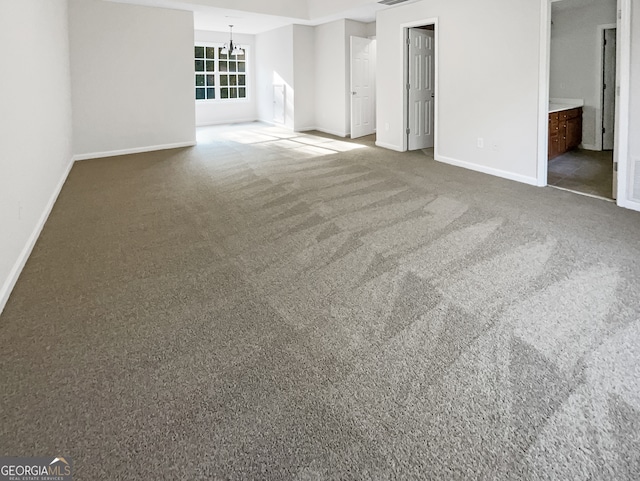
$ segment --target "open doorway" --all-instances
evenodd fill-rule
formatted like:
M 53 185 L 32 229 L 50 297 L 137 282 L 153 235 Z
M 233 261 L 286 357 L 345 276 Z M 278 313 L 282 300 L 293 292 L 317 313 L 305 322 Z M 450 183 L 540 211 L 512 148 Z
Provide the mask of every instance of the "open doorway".
M 407 150 L 434 149 L 436 140 L 435 132 L 437 120 L 436 101 L 437 80 L 436 70 L 437 66 L 436 57 L 437 46 L 436 23 L 412 26 L 405 28 L 406 51 L 405 49 L 406 67 L 405 71 L 406 87 L 406 144 Z
M 551 3 L 550 36 L 549 102 L 549 119 L 547 185 L 610 200 L 615 198 L 617 189 L 617 174 L 614 161 L 615 133 L 617 48 L 616 43 L 617 0 L 604 0 L 595 3 L 582 0 L 561 0 Z

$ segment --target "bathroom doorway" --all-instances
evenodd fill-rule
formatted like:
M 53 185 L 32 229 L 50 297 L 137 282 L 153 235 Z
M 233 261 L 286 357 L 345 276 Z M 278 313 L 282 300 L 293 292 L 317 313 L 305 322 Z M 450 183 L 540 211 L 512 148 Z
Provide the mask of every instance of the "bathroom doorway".
M 596 3 L 577 0 L 562 0 L 551 3 L 550 40 L 549 98 L 549 131 L 547 181 L 549 186 L 610 200 L 614 199 L 617 188 L 614 158 L 616 98 L 616 38 L 617 0 L 605 0 Z

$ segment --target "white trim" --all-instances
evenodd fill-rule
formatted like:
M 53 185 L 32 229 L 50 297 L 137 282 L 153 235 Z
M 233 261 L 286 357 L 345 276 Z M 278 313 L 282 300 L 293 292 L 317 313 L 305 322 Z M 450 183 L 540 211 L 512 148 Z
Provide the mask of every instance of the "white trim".
M 74 163 L 72 159 L 63 173 L 61 178 L 56 186 L 37 223 L 3 285 L 0 289 L 0 314 L 2 313 L 24 267 L 35 245 L 68 176 Z
M 511 172 L 465 161 L 443 156 L 434 156 L 435 160 L 444 163 L 491 175 L 523 183 L 530 185 L 537 186 L 537 180 L 536 178 L 513 173 Z
M 619 91 L 616 104 L 615 134 L 614 147 L 614 160 L 618 162 L 617 205 L 631 209 L 638 210 L 638 203 L 631 199 L 632 191 L 631 186 L 633 169 L 631 164 L 632 160 L 628 153 L 629 143 L 630 70 L 631 58 L 631 9 L 630 0 L 618 0 L 618 10 L 621 14 L 618 20 L 617 41 L 617 79 Z
M 262 119 L 258 119 L 254 121 L 266 124 L 271 126 L 284 128 L 286 130 L 291 130 L 283 124 L 274 122 L 273 120 L 268 120 Z M 227 122 L 226 124 L 232 125 L 237 122 L 231 121 L 233 122 Z M 240 122 L 239 122 L 237 123 L 242 123 Z
M 608 198 L 593 194 L 582 192 L 575 190 L 561 187 L 553 185 L 548 185 L 548 187 L 568 192 L 573 193 L 592 198 L 609 202 L 614 203 L 615 201 L 614 199 Z
M 186 147 L 191 147 L 197 145 L 196 141 L 191 141 L 187 142 L 182 142 L 176 143 L 142 147 L 109 151 L 75 155 L 73 158 L 74 161 L 79 161 L 100 158 L 118 156 L 141 153 L 161 150 L 165 150 Z
M 598 66 L 596 70 L 596 92 L 598 92 L 598 108 L 596 112 L 595 141 L 595 148 L 587 150 L 595 150 L 600 151 L 603 149 L 602 134 L 602 129 L 603 125 L 602 121 L 602 117 L 604 105 L 603 84 L 603 71 L 604 67 L 603 48 L 603 40 L 604 30 L 613 29 L 617 29 L 617 24 L 603 24 L 601 25 L 597 25 L 597 31 L 598 41 L 596 47 L 597 51 L 595 56 L 598 60 Z
M 203 127 L 212 126 L 225 125 L 236 124 L 256 122 L 260 120 L 254 118 L 246 119 L 235 119 L 233 120 L 209 122 L 200 124 L 196 124 L 196 128 Z
M 326 129 L 321 127 L 311 127 L 303 129 L 296 129 L 295 131 L 297 132 L 311 130 L 315 130 L 332 135 L 343 138 L 347 138 L 349 135 L 349 133 L 342 131 L 342 132 L 330 129 Z
M 538 107 L 539 111 L 538 118 L 538 147 L 537 176 L 536 185 L 542 187 L 547 186 L 548 170 L 548 161 L 549 99 L 550 94 L 549 90 L 550 60 L 550 43 L 551 3 L 558 0 L 545 0 L 541 2 L 540 34 L 539 61 L 539 88 Z
M 305 127 L 300 127 L 293 130 L 293 132 L 306 132 L 314 130 L 320 130 L 313 126 L 303 126 Z M 330 132 L 325 132 L 328 133 Z
M 406 148 L 402 146 L 398 146 L 391 144 L 379 141 L 376 140 L 375 145 L 382 148 L 399 152 L 406 152 Z
M 602 148 L 598 148 L 598 146 L 597 145 L 589 144 L 581 144 L 581 148 L 584 150 L 595 151 L 602 151 Z
M 402 151 L 408 151 L 408 137 L 406 133 L 408 126 L 408 92 L 405 87 L 408 82 L 408 56 L 407 52 L 408 46 L 406 42 L 407 34 L 407 30 L 410 28 L 430 25 L 434 25 L 435 37 L 434 62 L 435 77 L 434 118 L 434 155 L 438 155 L 439 151 L 439 143 L 438 139 L 439 125 L 439 103 L 438 99 L 439 87 L 439 51 L 440 47 L 439 30 L 439 17 L 433 17 L 401 24 L 399 29 L 401 50 L 403 58 L 403 127 L 402 134 L 403 140 Z

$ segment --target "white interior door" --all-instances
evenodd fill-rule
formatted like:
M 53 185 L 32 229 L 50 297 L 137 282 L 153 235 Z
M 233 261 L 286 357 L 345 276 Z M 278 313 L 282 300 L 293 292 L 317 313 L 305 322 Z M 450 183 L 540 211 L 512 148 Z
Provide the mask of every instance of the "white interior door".
M 285 124 L 285 104 L 286 100 L 285 93 L 285 85 L 273 85 L 273 94 L 274 112 L 273 119 L 275 123 Z
M 603 57 L 603 108 L 602 112 L 603 118 L 603 127 L 602 140 L 603 150 L 612 150 L 614 146 L 615 105 L 616 73 L 616 29 L 605 29 L 604 34 Z
M 409 66 L 408 73 L 408 150 L 414 150 L 434 147 L 434 137 L 435 72 L 435 31 L 409 27 L 408 32 L 408 62 Z
M 374 133 L 375 127 L 375 40 L 353 36 L 351 36 L 351 56 L 350 60 L 351 70 L 351 138 L 357 138 Z

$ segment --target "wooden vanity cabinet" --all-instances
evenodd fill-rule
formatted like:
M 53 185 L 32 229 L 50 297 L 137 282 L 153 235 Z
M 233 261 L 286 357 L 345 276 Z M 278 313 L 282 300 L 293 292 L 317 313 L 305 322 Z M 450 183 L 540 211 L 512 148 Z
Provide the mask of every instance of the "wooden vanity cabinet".
M 579 146 L 582 141 L 582 107 L 572 109 L 564 110 L 557 112 L 549 113 L 549 137 L 548 156 L 550 160 L 562 154 Z

